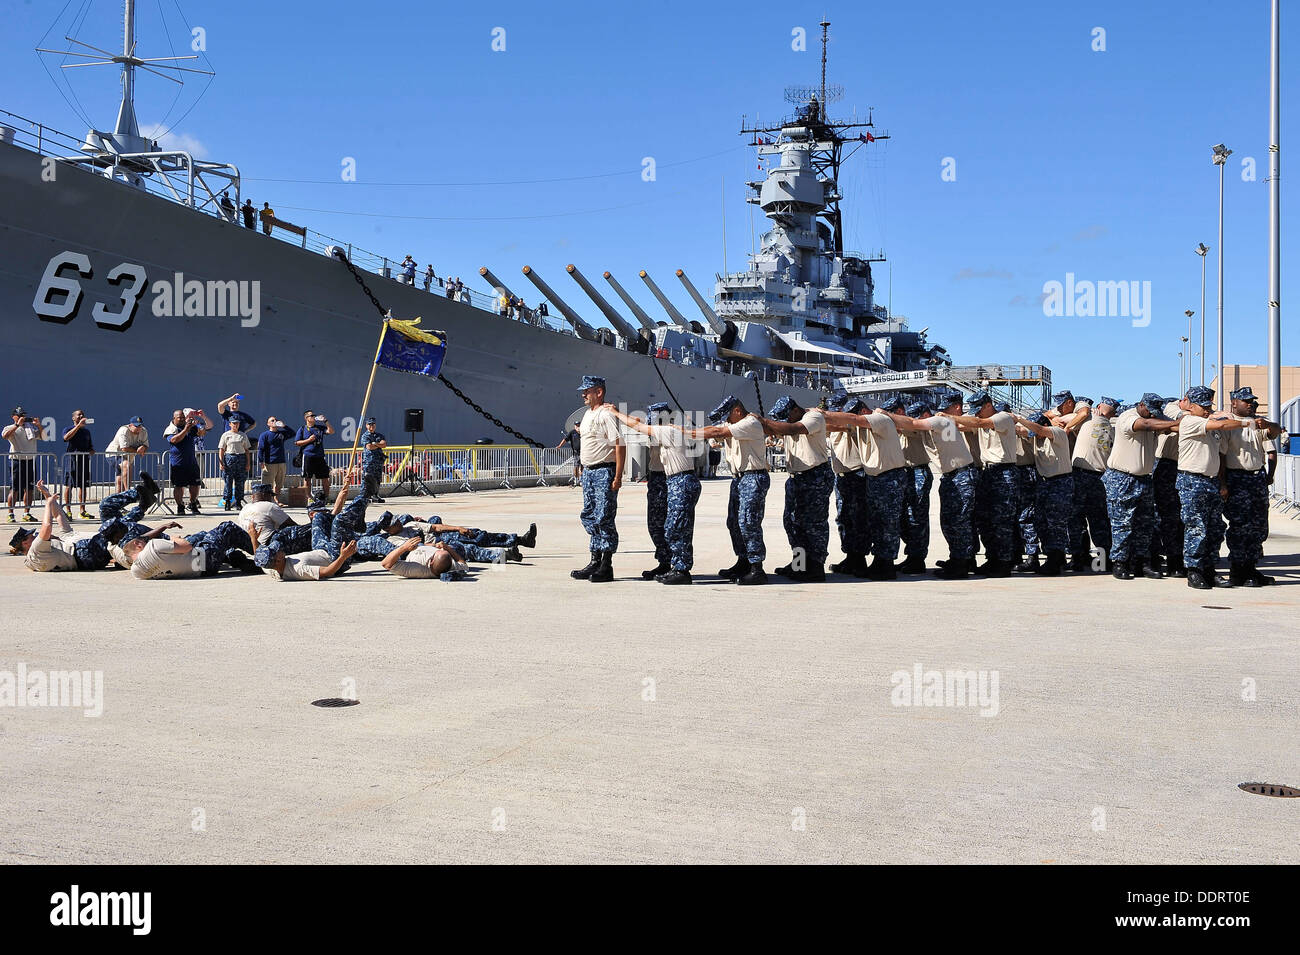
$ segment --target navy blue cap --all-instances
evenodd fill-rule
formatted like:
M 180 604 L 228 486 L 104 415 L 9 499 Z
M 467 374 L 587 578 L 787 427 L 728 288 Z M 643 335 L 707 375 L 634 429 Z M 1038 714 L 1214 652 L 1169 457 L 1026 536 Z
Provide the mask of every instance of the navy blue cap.
M 906 400 L 901 394 L 895 393 L 889 393 L 882 396 L 877 406 L 882 409 L 889 412 L 902 412 L 906 405 Z
M 790 408 L 796 404 L 791 396 L 786 395 L 780 397 L 771 407 L 768 412 L 768 418 L 775 420 L 784 420 L 787 418 Z
M 869 410 L 867 402 L 860 396 L 854 395 L 852 396 L 846 396 L 842 410 L 847 413 L 860 413 L 858 412 Z
M 933 414 L 934 409 L 929 401 L 923 398 L 914 400 L 907 405 L 905 412 L 909 417 L 915 418 L 927 414 Z
M 267 483 L 254 483 L 249 486 L 250 493 L 255 494 L 272 492 L 273 486 Z
M 134 416 L 128 420 L 127 424 L 143 425 L 143 419 L 139 416 Z
M 1058 406 L 1067 402 L 1075 400 L 1073 393 L 1067 389 L 1052 395 L 1050 400 L 1053 406 Z
M 936 399 L 938 403 L 937 407 L 941 409 L 945 409 L 955 404 L 963 404 L 963 397 L 961 393 L 954 390 L 941 391 Z
M 374 417 L 366 417 L 364 424 L 373 424 L 377 423 L 377 419 Z
M 1091 397 L 1086 396 L 1082 395 L 1076 395 L 1075 400 L 1077 404 L 1085 404 L 1092 405 L 1093 401 Z
M 1207 408 L 1212 408 L 1214 404 L 1214 390 L 1202 385 L 1192 387 L 1187 390 L 1186 395 L 1187 400 L 1194 404 Z
M 1010 412 L 1011 408 L 1010 403 L 1003 401 L 994 403 L 994 411 L 1001 413 Z
M 36 534 L 35 530 L 20 528 L 14 533 L 9 542 L 10 549 L 13 553 L 17 553 L 22 541 L 28 537 Z
M 1109 405 L 1117 409 L 1121 403 L 1121 400 L 1108 396 L 1103 395 L 1099 398 L 1097 403 L 1098 405 L 1105 404 Z
M 1027 419 L 1037 425 L 1045 427 L 1052 426 L 1051 419 L 1042 411 L 1036 411 L 1026 415 Z
M 1166 417 L 1163 412 L 1165 401 L 1158 393 L 1148 392 L 1143 394 L 1138 403 L 1146 405 L 1152 418 L 1163 419 Z
M 837 395 L 832 395 L 825 399 L 825 405 L 827 410 L 836 411 L 841 411 L 848 397 L 848 394 L 839 394 Z
M 671 412 L 671 406 L 666 402 L 656 402 L 649 405 L 646 410 L 649 415 L 665 414 Z
M 389 524 L 395 523 L 404 525 L 414 520 L 413 514 L 405 513 L 397 515 L 390 520 Z
M 1240 400 L 1257 403 L 1261 400 L 1254 394 L 1251 386 L 1244 386 L 1230 392 L 1230 398 L 1234 400 Z
M 606 388 L 606 383 L 604 377 L 589 375 L 584 375 L 581 383 L 578 389 L 579 394 L 589 389 L 596 388 Z
M 972 395 L 968 401 L 968 405 L 972 412 L 978 411 L 984 405 L 992 401 L 991 396 L 985 391 L 981 390 Z
M 255 565 L 261 568 L 266 568 L 272 566 L 275 556 L 281 552 L 281 546 L 279 542 L 272 540 L 266 544 L 258 547 L 254 555 L 254 561 Z
M 741 404 L 740 400 L 734 395 L 727 395 L 707 416 L 709 420 L 715 424 L 722 421 L 731 413 L 732 409 Z

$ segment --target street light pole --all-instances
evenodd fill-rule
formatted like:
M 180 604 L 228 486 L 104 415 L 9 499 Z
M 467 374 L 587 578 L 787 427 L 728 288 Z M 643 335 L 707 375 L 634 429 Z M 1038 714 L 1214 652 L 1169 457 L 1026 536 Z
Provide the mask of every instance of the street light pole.
M 1273 0 L 1271 12 L 1270 129 L 1269 162 L 1269 217 L 1270 221 L 1269 254 L 1268 336 L 1269 360 L 1267 388 L 1267 411 L 1270 418 L 1278 422 L 1281 416 L 1280 336 L 1280 124 L 1280 1 Z
M 1213 147 L 1213 163 L 1219 167 L 1220 174 L 1219 191 L 1218 283 L 1217 320 L 1217 351 L 1218 385 L 1216 392 L 1216 402 L 1218 410 L 1224 410 L 1224 392 L 1227 384 L 1224 366 L 1224 341 L 1223 298 L 1224 276 L 1223 272 L 1224 188 L 1224 177 L 1226 161 L 1233 151 L 1227 148 L 1221 143 Z
M 1210 248 L 1200 242 L 1194 251 L 1202 258 L 1201 305 L 1201 312 L 1200 347 L 1199 351 L 1200 359 L 1200 385 L 1206 385 L 1205 375 L 1205 297 L 1206 273 L 1206 256 Z
M 1183 382 L 1183 390 L 1182 394 L 1186 394 L 1186 389 L 1190 387 L 1191 367 L 1193 354 L 1190 348 L 1190 343 L 1192 339 L 1192 319 L 1195 314 L 1193 310 L 1188 309 L 1184 311 L 1188 319 L 1188 336 L 1181 339 L 1185 346 L 1185 351 L 1187 351 L 1186 372 Z

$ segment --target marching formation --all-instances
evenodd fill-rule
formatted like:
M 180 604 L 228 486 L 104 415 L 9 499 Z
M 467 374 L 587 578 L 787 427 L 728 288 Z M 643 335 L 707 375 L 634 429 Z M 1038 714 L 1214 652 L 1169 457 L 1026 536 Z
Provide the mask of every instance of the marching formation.
M 537 530 L 535 523 L 523 534 L 496 532 L 446 523 L 438 516 L 423 518 L 386 511 L 369 521 L 366 512 L 373 498 L 364 491 L 351 501 L 346 498 L 355 473 L 350 472 L 332 505 L 319 494 L 308 507 L 309 524 L 297 524 L 274 499 L 272 484 L 252 484 L 251 499 L 233 521 L 222 521 L 214 529 L 182 537 L 166 533 L 182 526 L 174 520 L 152 528 L 140 522 L 158 499 L 159 486 L 147 472 L 133 488 L 113 494 L 100 503 L 100 525 L 94 533 L 75 532 L 63 505 L 41 481 L 34 486 L 46 501 L 40 529 L 20 528 L 10 540 L 10 553 L 22 557 L 25 566 L 34 571 L 95 571 L 114 563 L 138 579 L 212 577 L 227 567 L 241 575 L 268 575 L 280 581 L 325 580 L 342 575 L 356 563 L 374 562 L 394 576 L 452 581 L 468 578 L 470 563 L 503 564 L 522 561 L 521 549 L 536 546 Z
M 717 574 L 742 586 L 766 584 L 763 520 L 770 483 L 769 446 L 784 455 L 787 472 L 782 520 L 792 558 L 774 572 L 794 582 L 824 582 L 827 571 L 880 581 L 927 572 L 931 489 L 937 472 L 941 527 L 949 552 L 932 570 L 944 579 L 1096 571 L 1121 579 L 1179 577 L 1195 588 L 1270 585 L 1257 566 L 1267 534 L 1268 485 L 1272 482 L 1280 426 L 1256 416 L 1258 399 L 1248 387 L 1231 392 L 1231 411 L 1214 413 L 1214 391 L 1194 385 L 1179 399 L 1148 392 L 1130 406 L 1106 395 L 1094 401 L 1065 391 L 1052 395 L 1050 408 L 1018 413 L 981 391 L 967 401 L 955 390 L 928 397 L 885 396 L 869 404 L 863 396 L 837 395 L 808 410 L 784 395 L 763 415 L 732 394 L 710 412 L 706 427 L 690 427 L 661 402 L 649 405 L 644 416 L 632 416 L 608 402 L 604 378 L 585 375 L 577 391 L 587 406 L 579 425 L 583 525 L 590 538 L 590 562 L 570 576 L 599 583 L 614 580 L 612 561 L 620 540 L 615 520 L 630 431 L 648 439 L 647 522 L 657 564 L 640 575 L 670 586 L 693 583 L 693 537 L 700 486 L 690 445 L 704 440 L 722 448 L 731 476 L 726 525 L 737 562 Z M 828 567 L 831 494 L 843 560 Z M 1216 567 L 1225 538 L 1231 567 L 1227 577 L 1217 576 Z

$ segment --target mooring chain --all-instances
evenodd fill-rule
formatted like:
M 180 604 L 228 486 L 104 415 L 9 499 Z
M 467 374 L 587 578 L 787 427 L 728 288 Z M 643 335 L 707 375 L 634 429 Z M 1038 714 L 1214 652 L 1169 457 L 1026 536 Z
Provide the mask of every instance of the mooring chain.
M 440 373 L 437 379 L 475 411 L 502 430 L 535 448 L 544 449 L 546 446 L 503 423 L 500 419 L 488 412 L 466 395 L 456 386 Z M 335 256 L 346 265 L 353 277 L 379 313 L 387 320 L 389 313 L 380 303 L 356 268 L 342 252 L 336 249 Z

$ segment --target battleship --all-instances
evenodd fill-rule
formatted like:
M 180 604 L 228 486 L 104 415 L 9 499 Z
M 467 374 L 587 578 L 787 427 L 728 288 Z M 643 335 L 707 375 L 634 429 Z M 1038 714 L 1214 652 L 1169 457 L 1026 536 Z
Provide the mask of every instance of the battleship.
M 445 336 L 444 385 L 381 370 L 368 408 L 392 430 L 411 406 L 426 409 L 425 443 L 554 443 L 577 404 L 574 387 L 585 373 L 604 376 L 614 401 L 667 401 L 689 414 L 707 411 L 728 393 L 766 404 L 785 392 L 809 408 L 852 382 L 926 379 L 928 370 L 952 365 L 947 353 L 877 302 L 872 266 L 884 257 L 848 251 L 842 223 L 841 163 L 883 137 L 871 122 L 835 122 L 827 111 L 839 88 L 826 86 L 826 22 L 822 23 L 822 75 L 818 86 L 786 92 L 796 111 L 775 125 L 740 124 L 766 170 L 749 197 L 771 224 L 744 271 L 716 275 L 710 302 L 679 267 L 672 271 L 699 314 L 685 316 L 646 270 L 638 275 L 650 298 L 639 302 L 613 274 L 604 271 L 605 294 L 574 264 L 563 294 L 531 266 L 477 270 L 484 289 L 424 289 L 401 274 L 396 261 L 280 219 L 271 220 L 271 237 L 239 224 L 240 167 L 165 148 L 142 135 L 135 114 L 135 70 L 168 70 L 167 59 L 137 56 L 134 0 L 125 0 L 123 49 L 119 56 L 81 43 L 121 71 L 122 101 L 114 128 L 75 137 L 15 113 L 0 110 L 0 290 L 6 339 L 15 356 L 6 375 L 6 399 L 45 419 L 47 438 L 73 407 L 85 407 L 108 426 L 138 415 L 161 426 L 176 406 L 207 407 L 238 390 L 251 412 L 295 422 L 306 407 L 328 415 L 351 437 L 382 320 L 364 289 L 395 318 L 414 319 Z M 539 293 L 547 309 L 500 307 L 526 288 Z M 514 432 L 499 429 L 483 411 L 494 414 Z

